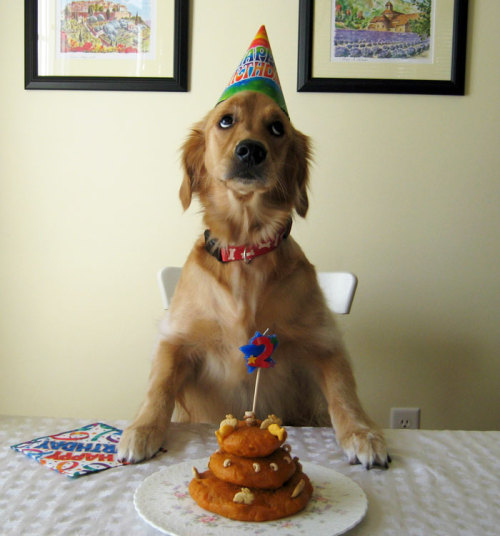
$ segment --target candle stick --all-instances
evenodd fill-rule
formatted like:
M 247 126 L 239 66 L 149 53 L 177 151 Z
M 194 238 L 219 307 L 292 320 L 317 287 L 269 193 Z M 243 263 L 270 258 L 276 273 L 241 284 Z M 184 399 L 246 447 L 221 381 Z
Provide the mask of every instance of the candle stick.
M 256 409 L 256 405 L 258 393 L 260 378 L 261 369 L 259 368 L 257 372 L 255 384 L 253 401 L 252 410 L 255 416 Z

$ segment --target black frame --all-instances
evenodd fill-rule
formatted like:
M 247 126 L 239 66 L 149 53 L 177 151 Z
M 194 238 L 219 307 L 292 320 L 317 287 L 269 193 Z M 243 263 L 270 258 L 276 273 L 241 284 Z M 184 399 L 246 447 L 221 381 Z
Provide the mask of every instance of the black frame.
M 451 80 L 376 79 L 356 78 L 314 78 L 312 74 L 312 50 L 314 23 L 314 8 L 315 0 L 300 0 L 299 9 L 298 81 L 297 90 L 301 92 L 351 92 L 384 93 L 428 94 L 451 95 L 465 95 L 465 73 L 468 0 L 455 0 L 454 5 L 453 37 L 451 67 Z
M 112 77 L 90 76 L 39 76 L 38 71 L 38 0 L 25 0 L 25 89 L 68 90 L 108 90 L 131 91 L 160 91 L 183 92 L 188 91 L 188 45 L 189 23 L 189 0 L 175 0 L 174 31 L 174 54 L 173 77 Z

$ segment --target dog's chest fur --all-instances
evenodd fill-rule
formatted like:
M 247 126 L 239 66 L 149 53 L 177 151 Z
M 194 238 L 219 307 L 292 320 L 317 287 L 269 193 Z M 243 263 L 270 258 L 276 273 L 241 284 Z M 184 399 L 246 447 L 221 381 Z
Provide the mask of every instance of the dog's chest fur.
M 278 364 L 271 370 L 264 370 L 261 374 L 261 385 L 257 409 L 259 414 L 275 413 L 296 424 L 320 418 L 323 424 L 328 423 L 322 400 L 313 380 L 305 369 L 305 359 L 301 354 L 299 344 L 287 342 L 286 337 L 279 338 L 284 330 L 272 313 L 272 307 L 275 300 L 273 292 L 275 262 L 263 257 L 254 261 L 256 265 L 234 264 L 226 271 L 224 281 L 200 281 L 198 300 L 204 304 L 203 311 L 197 309 L 195 317 L 204 316 L 206 323 L 197 329 L 190 327 L 189 333 L 198 332 L 201 338 L 193 343 L 192 357 L 196 362 L 196 375 L 184 385 L 177 402 L 173 420 L 204 422 L 215 422 L 227 413 L 243 415 L 244 411 L 251 409 L 256 375 L 248 373 L 243 354 L 238 348 L 247 343 L 256 331 L 277 333 L 279 341 L 275 356 Z M 289 416 L 290 408 L 294 408 L 294 414 Z

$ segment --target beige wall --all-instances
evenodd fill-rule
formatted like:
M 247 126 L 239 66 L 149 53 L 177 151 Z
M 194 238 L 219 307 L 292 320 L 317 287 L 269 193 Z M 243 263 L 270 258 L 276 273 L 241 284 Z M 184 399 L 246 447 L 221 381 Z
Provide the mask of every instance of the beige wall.
M 351 350 L 362 400 L 380 425 L 387 426 L 390 406 L 421 406 L 423 426 L 429 428 L 499 429 L 500 422 L 499 235 L 500 177 L 498 24 L 500 4 L 497 0 L 470 2 L 466 97 L 348 94 L 297 94 L 296 88 L 298 0 L 194 0 L 192 18 L 190 93 L 169 93 L 24 91 L 23 86 L 23 1 L 9 0 L 0 3 L 0 18 L 4 23 L 0 38 L 0 294 L 0 413 L 82 417 L 92 419 L 129 418 L 136 411 L 145 389 L 157 323 L 162 311 L 155 279 L 156 270 L 166 264 L 181 264 L 202 226 L 195 207 L 183 215 L 177 195 L 181 175 L 178 150 L 191 124 L 212 107 L 260 24 L 266 24 L 294 125 L 314 138 L 315 158 L 308 219 L 296 223 L 293 233 L 320 270 L 350 269 L 361 279 L 351 315 L 340 320 Z

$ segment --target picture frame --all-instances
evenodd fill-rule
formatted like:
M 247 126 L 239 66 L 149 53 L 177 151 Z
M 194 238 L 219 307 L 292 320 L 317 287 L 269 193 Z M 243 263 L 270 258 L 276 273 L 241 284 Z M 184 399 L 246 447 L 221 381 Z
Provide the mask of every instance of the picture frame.
M 373 44 L 398 38 L 395 29 L 374 33 L 376 26 L 388 21 L 380 16 L 366 20 L 370 12 L 350 14 L 341 21 L 342 10 L 350 0 L 300 0 L 299 7 L 298 71 L 297 88 L 298 92 L 347 92 L 458 95 L 465 95 L 465 73 L 468 0 L 423 0 L 432 7 L 427 51 L 421 54 L 422 58 L 404 57 L 407 52 L 389 43 L 386 48 L 394 47 L 400 58 L 383 59 L 384 52 L 376 53 L 386 46 Z M 353 23 L 366 29 L 362 32 L 350 31 Z M 398 0 L 387 0 L 386 9 L 395 13 L 392 3 Z M 407 21 L 406 29 L 414 29 L 407 17 L 399 17 Z M 366 47 L 363 51 L 361 45 L 355 50 L 357 43 L 363 40 Z M 346 36 L 350 41 L 337 40 L 337 34 L 342 37 Z M 350 52 L 346 48 L 345 42 L 353 47 Z M 354 21 L 354 16 L 364 20 Z M 411 52 L 417 47 L 410 45 Z M 374 4 L 366 2 L 367 7 Z M 387 14 L 390 21 L 391 14 Z
M 138 12 L 126 11 L 127 2 L 97 1 L 71 2 L 67 0 L 25 0 L 25 90 L 94 90 L 117 91 L 159 91 L 182 92 L 188 91 L 189 0 L 162 0 L 145 3 L 148 17 Z M 98 12 L 97 4 L 101 4 L 105 7 Z

